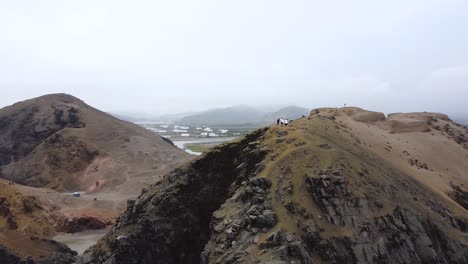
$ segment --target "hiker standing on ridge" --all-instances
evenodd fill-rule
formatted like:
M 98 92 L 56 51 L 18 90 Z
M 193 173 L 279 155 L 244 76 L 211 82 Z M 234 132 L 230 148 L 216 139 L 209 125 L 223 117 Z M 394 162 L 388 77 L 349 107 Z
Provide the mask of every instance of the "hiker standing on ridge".
M 280 123 L 280 119 L 278 117 L 277 121 L 277 125 L 281 124 Z

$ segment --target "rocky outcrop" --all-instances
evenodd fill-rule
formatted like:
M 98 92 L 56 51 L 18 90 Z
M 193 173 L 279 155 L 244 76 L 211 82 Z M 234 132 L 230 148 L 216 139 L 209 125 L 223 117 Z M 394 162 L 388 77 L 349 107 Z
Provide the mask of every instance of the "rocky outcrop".
M 427 122 L 428 125 L 433 129 L 439 132 L 453 140 L 466 149 L 468 149 L 468 128 L 459 124 L 451 122 L 452 121 L 446 121 L 443 119 L 441 120 L 433 118 L 430 118 Z
M 372 222 L 368 222 L 362 229 L 359 236 L 352 237 L 324 239 L 320 237 L 319 233 L 313 229 L 307 230 L 304 240 L 308 246 L 309 251 L 318 253 L 323 260 L 332 263 L 390 263 L 394 264 L 413 263 L 468 263 L 468 254 L 465 247 L 445 234 L 428 220 L 414 214 L 410 211 L 402 208 L 397 208 L 390 214 L 382 217 L 374 218 Z
M 240 187 L 237 191 L 220 209 L 215 212 L 211 221 L 211 238 L 201 256 L 201 263 L 218 263 L 222 261 L 226 263 L 244 263 L 247 254 L 244 249 L 255 242 L 258 238 L 258 234 L 267 232 L 277 224 L 277 216 L 267 196 L 273 183 L 269 179 L 262 177 L 255 177 L 242 182 Z
M 307 185 L 314 200 L 326 215 L 328 222 L 332 224 L 345 226 L 356 227 L 361 225 L 366 221 L 368 221 L 370 215 L 369 206 L 369 201 L 365 198 L 361 198 L 353 197 L 351 190 L 347 189 L 346 184 L 346 177 L 338 174 L 339 176 L 334 175 L 330 176 L 326 174 L 322 174 L 318 177 L 307 177 Z
M 452 184 L 453 192 L 448 194 L 459 204 L 464 208 L 467 210 L 468 210 L 468 191 L 466 191 L 460 186 L 453 186 Z
M 21 257 L 6 247 L 0 244 L 0 263 L 5 264 L 70 264 L 74 263 L 76 259 L 77 253 L 66 246 L 53 240 L 39 239 L 33 238 L 37 241 L 35 243 L 43 250 L 46 248 L 49 253 L 43 252 L 43 256 L 39 258 L 34 258 L 30 256 Z
M 325 260 L 335 263 L 393 263 L 397 264 L 410 263 L 468 263 L 468 251 L 466 247 L 450 237 L 429 219 L 425 219 L 419 215 L 414 213 L 410 210 L 398 207 L 390 214 L 380 217 L 372 217 L 368 198 L 354 198 L 351 190 L 347 189 L 345 176 L 331 176 L 324 174 L 317 177 L 308 177 L 307 182 L 310 194 L 326 216 L 328 222 L 335 225 L 347 227 L 358 230 L 359 236 L 343 238 L 322 239 L 315 228 L 303 227 L 306 233 L 305 240 L 312 252 L 316 251 Z M 379 203 L 375 203 L 371 206 L 379 207 Z
M 37 264 L 71 264 L 75 262 L 76 260 L 77 252 L 74 251 L 69 248 L 65 245 L 57 242 L 53 240 L 41 239 L 41 242 L 49 244 L 51 254 L 43 258 L 36 260 Z
M 60 232 L 71 233 L 75 233 L 84 231 L 89 230 L 99 230 L 104 229 L 109 226 L 113 224 L 112 220 L 106 217 L 101 215 L 85 214 L 75 214 L 73 215 L 60 217 L 57 222 L 57 231 Z

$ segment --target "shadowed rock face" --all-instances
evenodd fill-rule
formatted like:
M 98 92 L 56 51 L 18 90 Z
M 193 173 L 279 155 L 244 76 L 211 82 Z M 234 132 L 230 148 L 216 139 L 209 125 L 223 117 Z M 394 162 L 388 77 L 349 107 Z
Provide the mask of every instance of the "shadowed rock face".
M 35 261 L 31 258 L 28 257 L 22 258 L 7 248 L 0 244 L 0 263 L 5 264 L 62 264 L 72 263 L 76 260 L 77 252 L 73 251 L 66 246 L 62 244 L 52 240 L 38 239 L 36 243 L 42 247 L 47 247 L 52 253 L 47 256 Z
M 468 263 L 468 253 L 465 246 L 449 237 L 428 219 L 409 210 L 398 207 L 388 214 L 381 217 L 372 217 L 368 199 L 353 197 L 351 191 L 346 189 L 346 180 L 342 177 L 322 175 L 318 178 L 308 178 L 307 182 L 310 193 L 315 201 L 320 207 L 322 212 L 327 216 L 329 222 L 335 225 L 360 229 L 360 234 L 354 237 L 328 240 L 322 238 L 315 228 L 305 227 L 305 242 L 312 248 L 325 260 L 335 263 L 444 263 Z M 457 252 L 465 252 L 461 255 L 456 256 Z
M 232 195 L 232 186 L 237 186 L 244 180 L 252 176 L 258 168 L 257 164 L 263 159 L 265 154 L 255 142 L 263 135 L 262 130 L 248 136 L 240 143 L 227 145 L 207 154 L 204 158 L 196 161 L 186 168 L 178 169 L 166 176 L 163 182 L 143 192 L 136 201 L 129 201 L 128 209 L 120 218 L 111 232 L 90 251 L 83 256 L 78 263 L 199 263 L 201 253 L 210 237 L 210 223 L 212 215 L 226 199 Z
M 2 111 L 0 115 L 0 166 L 8 164 L 26 156 L 44 140 L 58 131 L 66 127 L 78 128 L 84 126 L 79 117 L 79 109 L 61 104 L 63 105 L 53 105 L 45 112 L 41 112 L 40 106 L 36 105 L 29 105 L 23 108 L 18 105 L 13 106 L 8 109 Z
M 112 224 L 111 220 L 97 216 L 91 216 L 86 215 L 82 216 L 63 217 L 57 220 L 57 229 L 59 232 L 70 233 L 75 233 L 84 231 L 89 230 L 100 230 L 104 229 Z
M 2 245 L 0 245 L 0 263 L 17 263 L 20 261 L 20 257 L 19 257 L 14 254 L 7 248 Z

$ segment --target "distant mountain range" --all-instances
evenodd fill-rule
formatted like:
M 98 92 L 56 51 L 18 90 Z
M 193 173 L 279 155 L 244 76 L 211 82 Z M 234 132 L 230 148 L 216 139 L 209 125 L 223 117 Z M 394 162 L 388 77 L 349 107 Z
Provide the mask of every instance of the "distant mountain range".
M 182 113 L 174 114 L 160 115 L 162 116 L 153 115 L 145 113 L 108 113 L 119 119 L 130 122 L 136 123 L 141 122 L 141 123 L 148 122 L 155 122 L 172 123 L 176 122 L 182 118 L 186 116 L 196 114 L 193 112 L 186 112 Z
M 274 122 L 279 118 L 283 118 L 291 120 L 297 119 L 303 116 L 308 116 L 310 113 L 310 109 L 304 108 L 305 107 L 292 106 L 288 106 L 271 113 L 267 113 L 267 114 L 263 116 L 264 122 L 268 122 L 269 123 Z
M 242 105 L 224 108 L 214 109 L 205 111 L 197 114 L 186 116 L 179 120 L 180 123 L 187 124 L 202 124 L 206 125 L 225 124 L 255 124 L 262 120 L 263 113 L 255 108 L 248 106 Z
M 294 106 L 261 108 L 262 107 L 254 107 L 246 105 L 238 105 L 229 107 L 212 109 L 197 113 L 183 113 L 156 117 L 145 114 L 138 115 L 132 114 L 112 114 L 116 117 L 127 121 L 136 122 L 143 122 L 154 121 L 175 123 L 199 125 L 261 125 L 276 122 L 276 119 L 281 117 L 289 119 L 296 119 L 309 114 L 310 110 L 303 107 Z

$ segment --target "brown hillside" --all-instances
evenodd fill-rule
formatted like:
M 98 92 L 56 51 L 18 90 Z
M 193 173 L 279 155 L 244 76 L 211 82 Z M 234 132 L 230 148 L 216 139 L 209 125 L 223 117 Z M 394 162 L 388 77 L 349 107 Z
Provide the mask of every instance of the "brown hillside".
M 73 260 L 73 253 L 63 245 L 41 238 L 49 237 L 55 233 L 55 223 L 50 212 L 52 209 L 43 204 L 35 197 L 22 195 L 15 184 L 0 179 L 0 263 L 15 263 L 19 258 L 24 259 L 30 256 L 37 260 L 43 260 L 55 254 L 58 255 L 63 254 Z
M 315 109 L 309 117 L 296 120 L 288 127 L 274 126 L 257 131 L 238 141 L 218 147 L 186 166 L 167 175 L 161 183 L 144 191 L 136 201 L 129 201 L 127 210 L 118 220 L 112 231 L 80 258 L 78 263 L 319 263 L 468 263 L 468 242 L 467 238 L 468 214 L 466 207 L 468 176 L 468 150 L 466 145 L 467 129 L 451 122 L 446 116 L 424 113 L 386 117 L 382 114 L 355 108 L 333 109 Z M 406 123 L 408 118 L 415 121 L 425 120 L 429 130 L 416 128 L 396 131 L 392 129 L 393 121 Z
M 86 190 L 94 185 L 98 181 L 112 188 L 141 177 L 146 178 L 153 172 L 159 170 L 163 171 L 170 167 L 188 160 L 189 156 L 184 152 L 176 148 L 155 134 L 129 122 L 122 121 L 87 105 L 82 101 L 66 94 L 53 94 L 44 96 L 18 103 L 0 110 L 0 176 L 18 183 L 36 187 L 49 187 L 57 190 L 78 191 Z M 136 188 L 130 182 L 128 188 Z
M 16 263 L 15 261 L 30 256 L 41 263 L 65 263 L 74 258 L 73 253 L 63 245 L 49 240 L 58 232 L 72 233 L 87 230 L 102 229 L 113 223 L 115 219 L 126 207 L 127 199 L 136 197 L 145 186 L 159 181 L 163 175 L 192 158 L 191 156 L 154 133 L 134 124 L 120 120 L 87 105 L 82 101 L 67 94 L 53 94 L 25 101 L 0 109 L 0 177 L 8 180 L 0 179 L 0 263 Z M 70 194 L 75 191 L 82 191 L 82 197 L 76 198 Z M 17 183 L 12 186 L 9 180 Z

